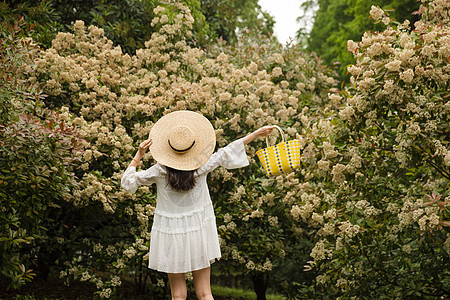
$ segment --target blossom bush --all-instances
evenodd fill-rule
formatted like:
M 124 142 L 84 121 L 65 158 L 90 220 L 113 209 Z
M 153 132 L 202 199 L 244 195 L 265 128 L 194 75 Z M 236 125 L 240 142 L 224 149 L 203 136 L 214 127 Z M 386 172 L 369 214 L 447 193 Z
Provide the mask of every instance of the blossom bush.
M 313 269 L 319 272 L 316 278 L 315 292 L 321 291 L 344 297 L 416 297 L 433 299 L 449 294 L 449 256 L 450 252 L 449 207 L 449 103 L 449 2 L 424 0 L 419 11 L 421 17 L 412 30 L 408 22 L 399 23 L 390 19 L 388 13 L 373 5 L 370 13 L 375 22 L 383 22 L 387 28 L 381 32 L 366 32 L 360 42 L 348 41 L 348 49 L 354 56 L 357 64 L 347 67 L 352 76 L 350 84 L 338 93 L 330 94 L 330 100 L 340 104 L 337 113 L 331 118 L 328 141 L 322 141 L 322 150 L 311 155 L 311 163 L 316 163 L 309 190 L 291 211 L 292 217 L 314 225 L 309 235 L 317 238 L 311 253 L 312 260 L 305 266 L 305 270 Z

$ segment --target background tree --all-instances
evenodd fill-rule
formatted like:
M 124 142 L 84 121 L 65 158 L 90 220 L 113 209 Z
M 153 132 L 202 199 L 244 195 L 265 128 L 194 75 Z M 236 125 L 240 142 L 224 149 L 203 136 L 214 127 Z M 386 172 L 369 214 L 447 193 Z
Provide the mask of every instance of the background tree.
M 266 35 L 273 33 L 274 18 L 268 13 L 263 11 L 257 0 L 234 0 L 230 1 L 222 0 L 201 0 L 201 9 L 215 37 L 220 37 L 227 41 L 232 43 L 237 41 L 237 37 L 236 32 L 245 29 L 256 30 Z
M 170 5 L 166 5 L 164 1 L 148 0 L 109 1 L 103 0 L 88 1 L 74 0 L 63 1 L 53 0 L 43 0 L 37 1 L 26 0 L 22 1 L 0 1 L 0 21 L 14 19 L 19 15 L 24 16 L 26 22 L 35 26 L 34 40 L 44 48 L 49 48 L 57 32 L 68 32 L 76 20 L 83 20 L 86 25 L 95 25 L 105 30 L 105 35 L 117 45 L 121 46 L 124 52 L 132 54 L 138 49 L 143 48 L 145 41 L 149 40 L 153 32 L 151 23 L 155 16 L 153 10 L 156 6 L 161 5 L 170 9 Z M 186 40 L 190 43 L 203 46 L 220 37 L 229 42 L 236 42 L 236 30 L 247 28 L 260 30 L 266 34 L 271 34 L 274 22 L 272 17 L 266 12 L 262 11 L 257 0 L 247 1 L 240 0 L 230 1 L 212 1 L 186 0 L 181 2 L 191 9 L 191 14 L 195 21 L 192 28 L 192 35 Z
M 346 44 L 348 40 L 358 41 L 365 31 L 375 31 L 383 29 L 380 24 L 375 24 L 369 19 L 368 14 L 372 5 L 381 7 L 395 9 L 390 16 L 400 22 L 408 20 L 413 24 L 419 18 L 412 13 L 418 10 L 420 2 L 416 0 L 377 0 L 369 1 L 347 0 L 311 0 L 303 3 L 302 7 L 304 11 L 315 9 L 314 22 L 311 31 L 307 34 L 304 30 L 300 29 L 297 33 L 297 38 L 301 40 L 306 40 L 306 46 L 307 50 L 316 52 L 329 65 L 339 62 L 339 72 L 342 79 L 348 80 L 346 66 L 354 63 L 353 56 L 346 50 Z
M 98 26 L 104 29 L 106 36 L 112 40 L 116 45 L 120 45 L 125 53 L 133 53 L 136 49 L 144 47 L 144 42 L 148 40 L 153 32 L 150 25 L 154 17 L 153 9 L 157 6 L 160 1 L 147 0 L 109 1 L 103 0 L 87 1 L 74 0 L 64 1 L 50 0 L 30 1 L 0 1 L 0 19 L 7 20 L 22 15 L 29 24 L 34 24 L 35 29 L 34 36 L 35 41 L 45 48 L 49 48 L 57 32 L 64 32 L 69 30 L 76 20 L 83 20 L 86 24 Z M 200 2 L 196 0 L 186 0 L 185 3 L 192 9 L 192 14 L 196 21 L 194 27 L 194 40 L 204 44 L 208 35 L 208 24 L 205 23 L 203 14 L 200 10 Z

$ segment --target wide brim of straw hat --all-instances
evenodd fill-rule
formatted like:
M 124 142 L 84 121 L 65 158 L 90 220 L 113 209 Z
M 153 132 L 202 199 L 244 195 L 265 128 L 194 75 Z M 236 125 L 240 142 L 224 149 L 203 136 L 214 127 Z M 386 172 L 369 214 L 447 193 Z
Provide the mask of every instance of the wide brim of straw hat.
M 168 114 L 159 119 L 152 127 L 149 137 L 153 142 L 150 148 L 150 153 L 157 162 L 161 164 L 175 169 L 188 171 L 189 170 L 196 170 L 208 161 L 214 151 L 216 143 L 216 137 L 214 128 L 208 119 L 199 113 L 191 111 L 183 110 L 181 111 L 175 111 Z M 180 126 L 184 126 L 188 128 L 192 131 L 195 142 L 191 148 L 183 153 L 179 153 L 173 150 L 169 142 L 169 136 L 173 129 Z

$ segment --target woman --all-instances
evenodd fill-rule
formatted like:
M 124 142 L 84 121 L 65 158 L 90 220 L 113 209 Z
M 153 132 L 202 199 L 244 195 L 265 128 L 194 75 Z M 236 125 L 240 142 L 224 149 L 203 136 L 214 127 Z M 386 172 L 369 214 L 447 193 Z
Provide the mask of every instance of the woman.
M 268 136 L 273 131 L 273 126 L 265 126 L 246 136 L 231 143 L 213 154 L 216 142 L 214 129 L 208 119 L 198 113 L 190 111 L 175 111 L 161 118 L 152 128 L 149 139 L 141 143 L 135 156 L 122 177 L 121 184 L 124 189 L 131 193 L 135 192 L 140 185 L 157 184 L 157 202 L 151 234 L 149 261 L 149 268 L 168 273 L 172 299 L 187 299 L 185 272 L 193 272 L 194 286 L 198 299 L 213 299 L 210 286 L 210 264 L 221 256 L 214 212 L 207 185 L 207 174 L 220 166 L 230 169 L 243 167 L 249 164 L 244 146 L 258 137 Z M 145 171 L 136 172 L 136 167 L 148 148 L 157 163 Z

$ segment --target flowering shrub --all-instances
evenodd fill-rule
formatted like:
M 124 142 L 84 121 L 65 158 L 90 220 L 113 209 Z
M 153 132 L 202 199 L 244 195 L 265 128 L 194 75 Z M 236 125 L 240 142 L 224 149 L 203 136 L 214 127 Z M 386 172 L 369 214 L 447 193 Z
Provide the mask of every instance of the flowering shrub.
M 420 7 L 421 20 L 415 23 L 412 31 L 407 21 L 401 24 L 390 19 L 388 13 L 375 6 L 371 9 L 371 18 L 388 26 L 383 32 L 366 32 L 360 42 L 348 41 L 348 49 L 356 58 L 356 64 L 347 68 L 352 75 L 350 85 L 338 94 L 330 94 L 330 100 L 342 103 L 337 114 L 333 117 L 329 140 L 322 143 L 322 151 L 312 156 L 317 165 L 309 182 L 311 189 L 291 211 L 292 216 L 316 226 L 310 233 L 318 239 L 311 253 L 312 260 L 305 268 L 319 271 L 316 281 L 316 290 L 346 297 L 358 296 L 377 298 L 385 296 L 433 298 L 449 294 L 449 256 L 450 252 L 449 209 L 450 198 L 449 191 L 450 167 L 448 142 L 449 106 L 449 8 L 448 1 L 424 1 Z

